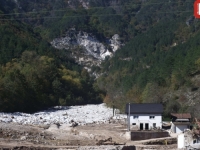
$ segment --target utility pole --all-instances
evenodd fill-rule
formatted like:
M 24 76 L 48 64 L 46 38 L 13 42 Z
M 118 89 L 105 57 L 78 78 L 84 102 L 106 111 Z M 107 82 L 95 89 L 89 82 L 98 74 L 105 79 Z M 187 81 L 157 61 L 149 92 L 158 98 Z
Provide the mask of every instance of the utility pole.
M 115 116 L 114 111 L 114 100 L 112 100 L 113 113 L 113 118 Z
M 128 131 L 130 131 L 130 102 L 128 105 Z

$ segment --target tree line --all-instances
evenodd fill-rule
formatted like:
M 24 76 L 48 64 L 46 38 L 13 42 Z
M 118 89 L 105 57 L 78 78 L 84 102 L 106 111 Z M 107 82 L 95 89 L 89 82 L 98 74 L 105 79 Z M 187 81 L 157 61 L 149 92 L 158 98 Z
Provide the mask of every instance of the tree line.
M 16 58 L 9 62 L 4 65 L 1 65 L 0 72 L 0 111 L 9 112 L 17 111 L 28 112 L 32 112 L 43 109 L 53 106 L 58 105 L 79 105 L 91 103 L 98 103 L 102 102 L 103 94 L 94 84 L 93 80 L 89 76 L 88 72 L 84 69 L 80 72 L 70 70 L 64 66 L 56 63 L 55 59 L 47 56 L 41 56 L 37 54 L 33 51 L 25 51 L 20 58 Z

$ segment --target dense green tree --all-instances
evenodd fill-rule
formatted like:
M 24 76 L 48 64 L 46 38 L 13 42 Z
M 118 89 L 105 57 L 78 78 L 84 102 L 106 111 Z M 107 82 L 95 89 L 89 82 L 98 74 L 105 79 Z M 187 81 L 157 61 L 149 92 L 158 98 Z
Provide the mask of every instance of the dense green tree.
M 93 87 L 93 80 L 88 77 L 87 72 L 83 71 L 81 76 L 77 71 L 72 71 L 62 66 L 56 65 L 55 60 L 52 58 L 45 56 L 40 56 L 35 53 L 37 52 L 25 51 L 22 55 L 20 59 L 14 59 L 1 67 L 0 84 L 0 90 L 1 88 L 0 97 L 0 111 L 19 111 L 32 112 L 38 110 L 44 109 L 44 108 L 56 105 L 70 105 L 77 104 L 94 103 L 98 103 L 102 101 L 101 93 L 100 90 Z

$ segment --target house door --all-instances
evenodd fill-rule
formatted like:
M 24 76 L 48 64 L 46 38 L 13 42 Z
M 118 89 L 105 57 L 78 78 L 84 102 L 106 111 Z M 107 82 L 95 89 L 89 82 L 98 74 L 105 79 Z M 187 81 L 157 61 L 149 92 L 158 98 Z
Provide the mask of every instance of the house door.
M 140 130 L 143 130 L 143 123 L 140 123 Z
M 149 128 L 149 124 L 147 123 L 145 123 L 145 130 L 148 130 Z

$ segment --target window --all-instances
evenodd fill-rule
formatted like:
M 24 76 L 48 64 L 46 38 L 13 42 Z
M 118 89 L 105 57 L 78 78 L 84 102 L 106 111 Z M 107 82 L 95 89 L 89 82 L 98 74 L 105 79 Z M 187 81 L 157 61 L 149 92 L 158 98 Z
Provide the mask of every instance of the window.
M 138 116 L 133 116 L 133 119 L 138 119 L 140 117 Z
M 156 128 L 156 123 L 153 123 L 153 128 Z
M 155 116 L 149 116 L 150 119 L 155 119 Z
M 193 144 L 197 143 L 197 142 L 196 138 L 194 141 L 193 139 Z
M 132 123 L 132 125 L 136 125 L 136 123 Z

